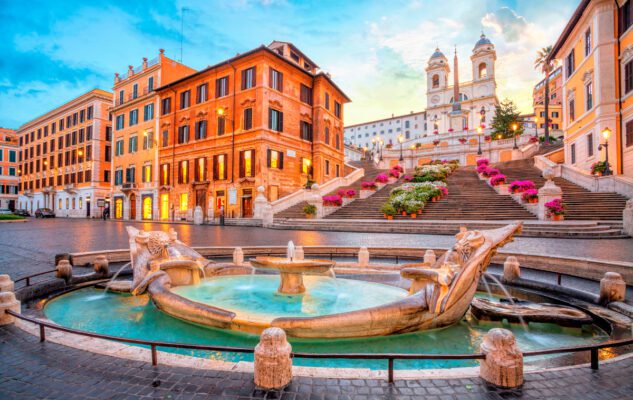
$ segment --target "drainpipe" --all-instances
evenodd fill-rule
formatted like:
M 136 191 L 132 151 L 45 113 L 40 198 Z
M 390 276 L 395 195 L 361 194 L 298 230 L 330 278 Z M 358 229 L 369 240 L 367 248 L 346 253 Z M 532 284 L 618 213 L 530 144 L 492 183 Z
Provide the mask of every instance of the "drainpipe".
M 616 70 L 617 82 L 618 106 L 619 128 L 619 135 L 617 139 L 619 142 L 619 147 L 620 165 L 618 166 L 618 170 L 620 174 L 624 174 L 624 147 L 622 141 L 623 133 L 622 110 L 621 77 L 621 68 L 620 63 L 621 49 L 620 34 L 619 30 L 620 28 L 619 24 L 620 22 L 618 17 L 619 11 L 619 7 L 618 0 L 614 0 L 615 7 L 616 13 L 616 19 L 618 22 L 618 28 L 615 32 L 617 44 L 617 56 L 616 60 L 617 66 Z

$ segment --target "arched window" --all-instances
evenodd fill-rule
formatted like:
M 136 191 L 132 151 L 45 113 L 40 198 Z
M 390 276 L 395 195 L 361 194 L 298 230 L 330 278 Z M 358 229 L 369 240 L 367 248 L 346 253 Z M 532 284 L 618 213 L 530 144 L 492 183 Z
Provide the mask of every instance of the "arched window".
M 479 66 L 478 68 L 479 74 L 479 79 L 487 77 L 487 64 L 482 62 Z
M 432 87 L 434 88 L 438 88 L 440 84 L 440 80 L 439 75 L 435 74 L 432 78 Z

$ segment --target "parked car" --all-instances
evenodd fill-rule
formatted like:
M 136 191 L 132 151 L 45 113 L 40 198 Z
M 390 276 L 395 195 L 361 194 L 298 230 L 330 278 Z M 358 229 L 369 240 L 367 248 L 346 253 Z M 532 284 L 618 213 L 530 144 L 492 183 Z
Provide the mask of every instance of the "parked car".
M 51 209 L 47 208 L 40 208 L 35 211 L 35 217 L 38 218 L 54 218 L 55 216 L 54 212 Z
M 26 217 L 30 216 L 30 213 L 25 209 L 16 209 L 13 213 L 16 215 Z
M 9 215 L 14 213 L 11 210 L 7 209 L 0 209 L 0 214 L 3 215 Z

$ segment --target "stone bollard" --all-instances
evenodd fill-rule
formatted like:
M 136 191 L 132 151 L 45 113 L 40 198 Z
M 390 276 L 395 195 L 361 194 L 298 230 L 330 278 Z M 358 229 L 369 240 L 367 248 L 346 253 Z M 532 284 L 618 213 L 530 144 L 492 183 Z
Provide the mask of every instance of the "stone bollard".
M 368 250 L 367 247 L 361 247 L 358 254 L 358 263 L 360 267 L 367 267 L 369 264 L 370 259 L 370 255 Z
M 511 331 L 501 328 L 492 328 L 484 337 L 483 341 L 480 346 L 480 351 L 485 355 L 485 359 L 481 361 L 480 368 L 480 377 L 485 381 L 495 386 L 503 388 L 515 388 L 523 385 L 523 356 L 516 343 L 515 337 Z
M 436 262 L 437 257 L 436 256 L 435 252 L 432 250 L 430 249 L 425 251 L 423 261 L 424 263 L 428 263 L 430 265 L 434 265 Z
M 602 304 L 606 304 L 617 301 L 624 301 L 626 292 L 626 284 L 621 275 L 614 272 L 606 272 L 604 276 L 600 281 L 600 289 L 599 302 Z
M 238 265 L 240 265 L 244 263 L 244 255 L 243 251 L 241 247 L 237 247 L 234 249 L 233 256 L 233 264 Z
M 543 187 L 538 190 L 538 195 L 537 216 L 539 220 L 547 220 L 547 209 L 544 204 L 555 199 L 562 198 L 562 189 L 555 184 L 553 180 L 555 176 L 555 172 L 551 169 L 547 169 L 542 172 L 543 177 L 547 180 Z
M 295 249 L 294 258 L 292 259 L 300 261 L 304 260 L 305 255 L 304 250 L 305 249 L 301 246 L 297 246 Z
M 100 255 L 95 258 L 95 259 L 92 264 L 93 264 L 93 269 L 95 273 L 104 275 L 108 275 L 109 273 L 109 261 L 105 255 Z
M 69 261 L 67 260 L 60 260 L 56 268 L 56 277 L 59 278 L 64 279 L 67 283 L 71 280 L 72 276 L 72 267 Z
M 202 207 L 198 206 L 196 206 L 193 213 L 193 223 L 196 225 L 202 225 L 204 222 L 204 216 L 203 212 Z
M 11 279 L 9 275 L 5 274 L 1 274 L 3 275 L 0 275 L 0 292 L 13 292 L 14 290 L 14 283 Z
M 11 310 L 19 314 L 21 310 L 20 302 L 16 298 L 14 292 L 10 291 L 0 292 L 0 326 L 5 325 L 13 324 L 16 318 L 6 313 L 6 310 Z
M 515 256 L 508 256 L 504 264 L 503 273 L 503 280 L 507 282 L 512 282 L 520 277 L 520 264 Z
M 623 212 L 623 229 L 624 233 L 630 236 L 633 236 L 633 199 L 631 199 L 626 202 L 626 206 Z
M 292 361 L 290 355 L 292 349 L 286 338 L 285 332 L 281 328 L 274 327 L 265 329 L 261 335 L 259 344 L 255 347 L 254 356 L 254 382 L 257 388 L 264 390 L 277 390 L 286 387 L 290 382 L 292 378 Z

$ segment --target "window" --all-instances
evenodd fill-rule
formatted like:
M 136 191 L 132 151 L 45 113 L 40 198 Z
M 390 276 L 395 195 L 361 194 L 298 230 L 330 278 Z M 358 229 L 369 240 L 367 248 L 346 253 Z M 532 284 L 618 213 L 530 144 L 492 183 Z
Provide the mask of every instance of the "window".
M 330 108 L 330 97 L 328 92 L 326 92 L 325 95 L 325 106 L 326 110 L 329 110 Z
M 269 86 L 274 89 L 278 91 L 283 92 L 283 74 L 280 72 L 272 68 L 270 68 L 269 73 Z
M 625 127 L 626 133 L 625 145 L 626 147 L 633 146 L 633 120 L 627 122 Z
M 165 98 L 161 100 L 161 114 L 164 115 L 169 114 L 171 111 L 171 98 Z
M 325 144 L 329 145 L 330 141 L 329 132 L 329 127 L 325 127 L 324 134 L 325 137 L 324 138 Z
M 190 107 L 190 90 L 189 90 L 182 92 L 180 95 L 180 109 L 184 109 Z
M 109 162 L 110 160 L 111 162 L 111 147 L 110 145 L 106 145 L 105 148 L 105 161 Z
M 589 111 L 593 106 L 593 95 L 592 84 L 591 82 L 586 85 L 585 89 L 586 99 L 586 110 Z
M 570 99 L 569 102 L 569 121 L 570 123 L 574 121 L 575 119 L 575 103 L 574 99 Z
M 244 109 L 244 115 L 243 128 L 244 130 L 248 130 L 252 129 L 252 124 L 253 124 L 252 120 L 253 112 L 252 108 L 248 108 Z
M 239 178 L 250 177 L 254 177 L 255 173 L 255 167 L 254 162 L 255 164 L 254 150 L 247 150 L 239 152 Z
M 576 147 L 575 142 L 573 145 L 572 143 L 570 147 L 571 157 L 571 163 L 574 164 L 576 163 Z
M 198 86 L 197 85 L 196 94 L 196 101 L 198 104 L 204 102 L 208 100 L 208 83 L 205 83 Z
M 301 139 L 308 141 L 312 141 L 312 124 L 309 123 L 305 121 L 300 121 L 300 135 Z
M 226 166 L 226 154 L 213 155 L 213 176 L 214 180 L 223 180 L 227 179 Z
M 569 78 L 573 73 L 575 69 L 575 53 L 573 49 L 572 50 L 566 58 L 565 64 L 566 68 L 566 77 Z
M 284 154 L 283 152 L 269 149 L 267 151 L 267 166 L 268 168 L 279 169 L 283 169 L 283 164 Z
M 198 182 L 202 182 L 207 180 L 206 158 L 202 157 L 204 158 L 198 158 L 195 160 L 194 181 Z
M 180 211 L 187 211 L 188 209 L 188 193 L 181 193 L 180 196 Z
M 143 150 L 145 150 L 153 148 L 153 143 L 154 139 L 153 136 L 153 132 L 149 131 L 150 132 L 145 132 L 143 135 Z
M 64 118 L 60 119 L 58 123 L 59 127 L 59 131 L 64 130 L 64 119 L 62 119 Z
M 300 101 L 309 105 L 312 105 L 312 88 L 309 87 L 305 85 L 301 84 L 300 87 Z
M 154 105 L 155 104 L 151 103 L 144 106 L 144 121 L 146 121 L 150 120 L 154 118 Z
M 340 148 L 340 135 L 337 133 L 335 136 L 335 146 L 338 151 Z M 390 140 L 391 142 L 391 139 Z
M 440 82 L 440 80 L 439 75 L 436 74 L 432 76 L 432 88 L 439 88 Z
M 479 79 L 483 79 L 487 77 L 487 67 L 486 63 L 480 63 L 478 68 L 479 74 Z
M 226 119 L 222 116 L 219 116 L 217 122 L 217 135 L 219 136 L 224 134 L 225 132 L 225 123 Z
M 138 124 L 138 109 L 134 109 L 129 112 L 129 126 L 133 126 Z
M 554 118 L 558 118 L 559 116 L 559 112 L 555 111 L 556 112 L 552 112 L 552 117 Z
M 124 90 L 121 90 L 119 93 L 119 101 L 118 103 L 119 105 L 124 103 Z
M 189 140 L 189 126 L 187 125 L 183 125 L 185 126 L 180 126 L 178 129 L 178 139 L 177 143 L 180 144 L 187 143 Z
M 80 110 L 79 118 L 79 122 L 82 123 L 85 121 L 85 110 Z M 44 131 L 45 137 L 47 134 L 47 127 L 45 127 Z
M 138 97 L 138 84 L 134 84 L 133 87 L 133 89 L 132 98 L 135 99 Z
M 633 19 L 631 13 L 633 9 L 631 6 L 631 2 L 625 2 L 619 9 L 618 15 L 619 21 L 619 34 L 621 35 L 628 30 L 632 23 Z
M 124 128 L 125 120 L 125 115 L 123 114 L 116 116 L 116 128 L 117 130 L 121 130 Z
M 109 126 L 107 126 L 105 130 L 105 140 L 109 142 L 112 140 L 112 128 Z M 92 138 L 92 126 L 88 126 L 87 129 L 87 140 L 91 140 Z
M 16 162 L 16 151 L 14 150 L 10 150 L 9 153 L 9 162 L 13 162 L 12 163 Z M 53 141 L 52 143 L 54 143 Z
M 590 157 L 594 155 L 593 134 L 589 134 L 588 136 L 587 134 L 587 156 Z
M 283 132 L 283 113 L 280 111 L 270 108 L 269 109 L 269 129 L 279 132 Z
M 123 139 L 119 139 L 116 141 L 115 156 L 119 156 L 123 155 L 124 151 L 124 143 Z
M 216 98 L 227 96 L 228 94 L 229 76 L 221 78 L 216 79 Z
M 84 133 L 84 129 L 82 128 L 80 129 L 79 130 L 79 143 L 83 143 L 84 141 L 84 137 L 85 137 Z M 46 152 L 46 150 L 43 151 Z
M 334 102 L 334 113 L 336 117 L 340 119 L 341 117 L 341 105 L 339 102 L 335 101 Z
M 251 88 L 255 86 L 256 84 L 256 67 L 252 67 L 241 71 L 241 89 L 243 90 Z
M 134 166 L 126 168 L 126 183 L 134 183 L 135 181 L 135 167 Z
M 129 139 L 129 147 L 128 152 L 131 153 L 136 153 L 138 149 L 138 137 L 136 136 L 130 136 Z
M 188 167 L 189 161 L 187 160 L 183 160 L 179 162 L 178 167 L 179 167 L 178 172 L 178 183 L 181 184 L 185 184 L 189 183 L 189 171 Z
M 329 160 L 325 160 L 325 175 L 329 175 L 330 173 L 330 164 Z
M 202 120 L 200 121 L 196 121 L 195 126 L 195 140 L 205 139 L 207 134 L 207 122 L 206 120 Z
M 340 176 L 340 166 L 341 165 L 337 164 L 335 166 L 335 176 L 338 177 Z
M 591 31 L 589 28 L 585 33 L 584 37 L 585 41 L 584 46 L 585 52 L 585 56 L 587 56 L 590 54 L 592 46 L 592 40 Z
M 633 88 L 633 60 L 630 60 L 625 66 L 625 93 L 629 93 Z
M 163 186 L 168 186 L 170 183 L 170 165 L 168 164 L 162 164 L 160 168 L 161 169 L 160 178 L 160 185 Z
M 123 170 L 121 169 L 117 169 L 115 172 L 115 179 L 114 184 L 117 185 L 122 185 L 123 181 Z
M 148 92 L 150 92 L 154 90 L 154 77 L 149 77 L 148 80 Z
M 167 147 L 169 144 L 169 134 L 167 130 L 164 130 L 162 133 L 162 147 Z

